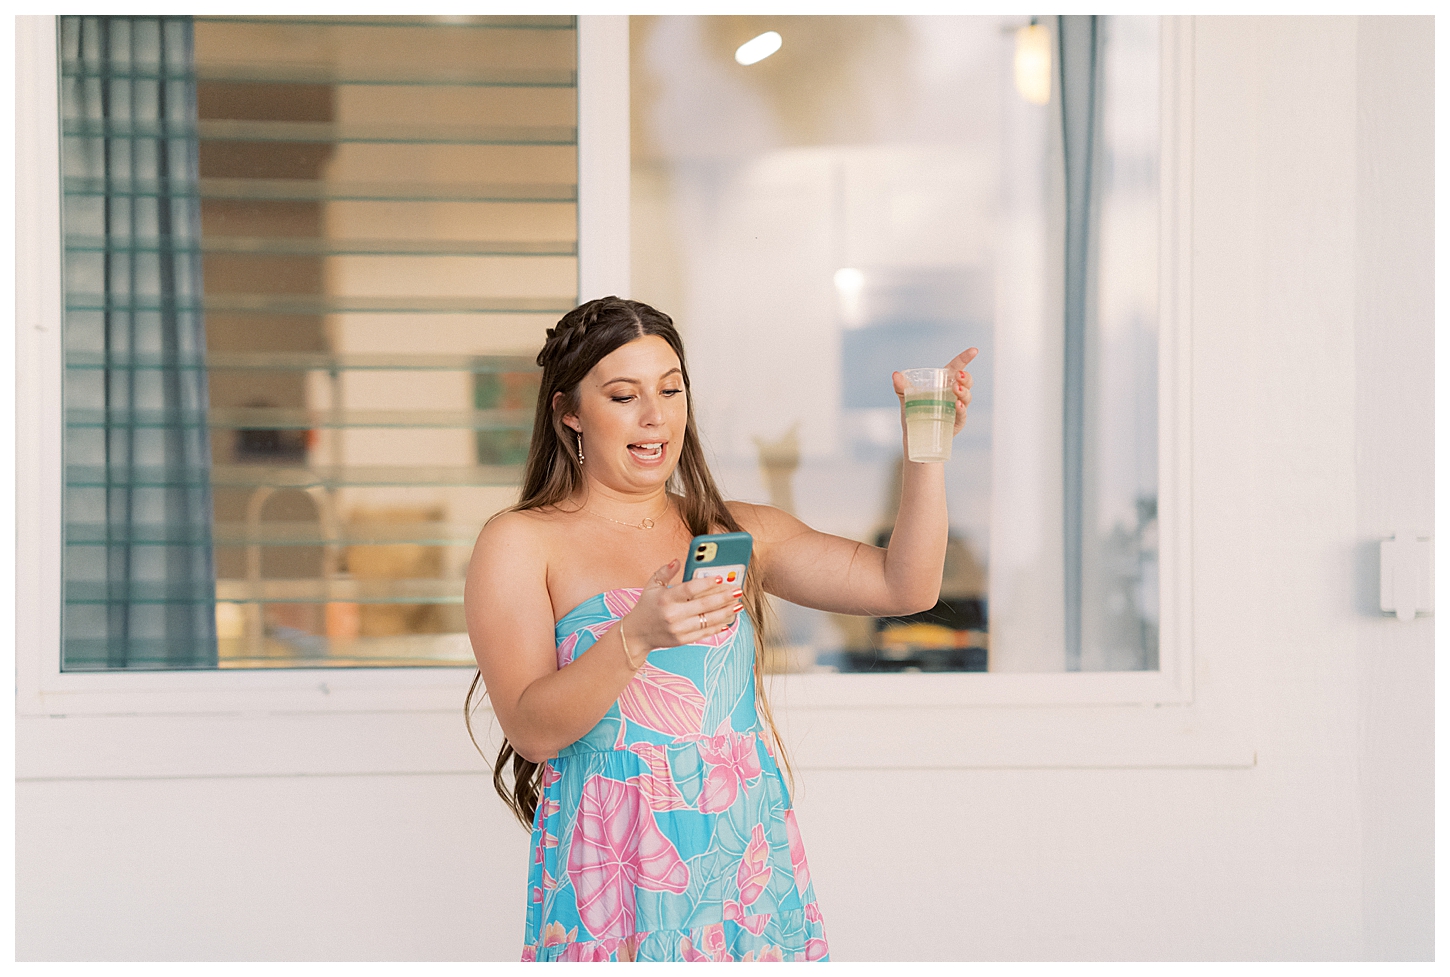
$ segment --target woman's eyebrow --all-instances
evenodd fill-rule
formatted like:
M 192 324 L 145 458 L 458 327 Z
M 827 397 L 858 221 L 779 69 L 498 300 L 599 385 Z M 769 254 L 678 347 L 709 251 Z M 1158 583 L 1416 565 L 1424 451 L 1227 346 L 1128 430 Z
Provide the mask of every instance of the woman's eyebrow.
M 599 386 L 603 387 L 618 382 L 622 382 L 638 384 L 642 382 L 635 378 L 623 376 L 618 376 L 602 382 Z M 682 377 L 682 371 L 678 366 L 663 373 L 660 378 L 662 380 L 668 377 L 672 374 L 680 374 Z

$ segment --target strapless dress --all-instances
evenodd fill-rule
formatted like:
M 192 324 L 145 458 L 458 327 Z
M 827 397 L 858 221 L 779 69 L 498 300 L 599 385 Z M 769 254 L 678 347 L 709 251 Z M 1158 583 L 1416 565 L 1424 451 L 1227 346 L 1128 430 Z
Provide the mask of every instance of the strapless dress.
M 700 643 L 654 650 L 601 722 L 544 765 L 541 794 L 533 827 L 523 960 L 780 961 L 828 960 L 826 939 L 788 789 L 757 712 L 754 679 L 755 636 L 749 617 L 742 612 L 729 629 Z M 626 588 L 595 595 L 564 615 L 555 626 L 559 667 L 585 653 L 631 609 L 642 591 Z

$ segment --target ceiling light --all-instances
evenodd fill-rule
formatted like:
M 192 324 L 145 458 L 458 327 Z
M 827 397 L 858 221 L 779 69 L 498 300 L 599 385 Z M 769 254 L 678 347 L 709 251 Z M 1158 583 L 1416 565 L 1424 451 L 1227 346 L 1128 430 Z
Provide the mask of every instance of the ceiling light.
M 842 326 L 847 329 L 857 329 L 866 325 L 864 302 L 864 289 L 866 277 L 862 270 L 854 267 L 841 267 L 834 274 L 833 279 L 838 295 Z
M 1047 28 L 1034 22 L 1017 30 L 1014 61 L 1014 75 L 1015 85 L 1020 95 L 1031 104 L 1045 105 L 1050 101 L 1052 60 L 1051 53 L 1051 40 Z
M 742 65 L 752 65 L 770 56 L 780 49 L 782 42 L 781 35 L 774 31 L 768 31 L 742 44 L 735 53 L 735 60 Z

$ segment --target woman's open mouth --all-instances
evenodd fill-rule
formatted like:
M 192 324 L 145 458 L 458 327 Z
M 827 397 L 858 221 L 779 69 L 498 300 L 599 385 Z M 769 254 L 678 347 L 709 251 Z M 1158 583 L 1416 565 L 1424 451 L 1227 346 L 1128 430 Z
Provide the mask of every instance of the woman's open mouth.
M 652 441 L 628 444 L 628 448 L 632 456 L 638 461 L 645 463 L 659 462 L 663 457 L 666 442 L 660 441 Z

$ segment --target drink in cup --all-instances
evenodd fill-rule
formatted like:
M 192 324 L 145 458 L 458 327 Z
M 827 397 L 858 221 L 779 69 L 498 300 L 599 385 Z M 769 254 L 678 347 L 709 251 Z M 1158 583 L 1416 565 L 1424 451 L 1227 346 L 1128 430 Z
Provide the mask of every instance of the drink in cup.
M 951 382 L 950 371 L 939 368 L 922 368 L 902 371 L 906 379 L 905 410 L 907 433 L 907 457 L 912 462 L 943 462 L 949 460 L 954 429 L 956 396 Z

